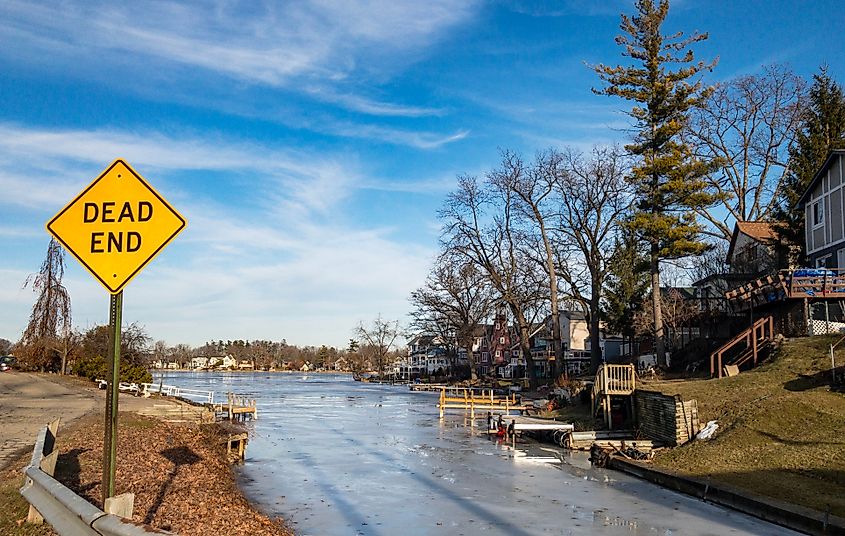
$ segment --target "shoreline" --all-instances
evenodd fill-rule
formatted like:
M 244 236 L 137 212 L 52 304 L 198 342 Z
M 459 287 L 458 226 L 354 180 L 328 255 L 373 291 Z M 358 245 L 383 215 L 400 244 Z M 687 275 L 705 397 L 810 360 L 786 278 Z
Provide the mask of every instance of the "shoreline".
M 274 536 L 292 536 L 293 532 L 280 517 L 271 519 L 250 503 L 241 490 L 233 467 L 228 461 L 224 442 L 226 433 L 219 423 L 207 424 L 169 422 L 160 417 L 139 415 L 138 407 L 174 403 L 165 399 L 142 399 L 121 394 L 118 433 L 118 461 L 116 471 L 116 494 L 130 492 L 135 494 L 133 521 L 182 534 L 250 534 Z M 94 407 L 80 416 L 61 423 L 56 443 L 59 454 L 55 475 L 57 480 L 91 503 L 100 506 L 100 491 L 104 413 L 104 395 L 95 398 Z M 53 534 L 47 527 L 23 524 L 29 504 L 16 492 L 22 482 L 21 470 L 29 459 L 35 436 L 33 432 L 28 445 L 17 449 L 15 459 L 0 469 L 3 494 L 9 504 L 0 515 L 0 533 L 14 535 Z M 51 375 L 26 375 L 35 380 L 56 384 L 90 397 L 86 382 L 77 378 Z M 56 415 L 48 411 L 40 416 L 31 416 L 40 428 Z

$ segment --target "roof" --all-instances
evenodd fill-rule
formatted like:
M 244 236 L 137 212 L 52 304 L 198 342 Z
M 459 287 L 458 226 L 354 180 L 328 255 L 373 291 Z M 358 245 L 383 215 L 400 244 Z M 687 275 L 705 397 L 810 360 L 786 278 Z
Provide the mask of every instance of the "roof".
M 736 225 L 739 231 L 759 241 L 764 241 L 776 238 L 776 234 L 772 223 L 760 221 L 737 221 Z
M 694 287 L 665 286 L 661 286 L 661 295 L 668 296 L 675 292 L 683 299 L 686 300 L 695 299 L 696 296 Z
M 773 223 L 762 221 L 737 221 L 734 228 L 726 258 L 727 263 L 730 264 L 736 242 L 739 235 L 741 233 L 761 243 L 767 243 L 777 240 L 777 236 Z
M 820 169 L 815 174 L 805 190 L 794 206 L 799 207 L 804 205 L 808 196 L 820 181 L 836 158 L 840 156 L 845 156 L 845 149 L 837 149 L 829 152 L 827 157 Z

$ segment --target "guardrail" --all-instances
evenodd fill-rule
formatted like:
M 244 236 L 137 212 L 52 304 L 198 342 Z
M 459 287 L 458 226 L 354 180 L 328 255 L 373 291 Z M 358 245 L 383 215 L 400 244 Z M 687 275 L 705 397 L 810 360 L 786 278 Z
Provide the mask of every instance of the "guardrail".
M 167 396 L 179 397 L 198 402 L 210 404 L 214 404 L 214 391 L 201 390 L 182 388 L 177 386 L 152 383 L 142 383 L 142 394 L 153 393 L 158 393 Z
M 54 450 L 59 421 L 55 420 L 38 433 L 30 464 L 25 469 L 26 480 L 19 493 L 31 504 L 27 521 L 35 524 L 46 520 L 60 536 L 127 536 L 174 535 L 174 533 L 164 531 L 145 525 L 134 523 L 129 520 L 99 509 L 53 478 L 58 452 Z M 134 499 L 133 494 L 126 494 L 106 501 L 107 510 L 131 511 L 131 503 Z

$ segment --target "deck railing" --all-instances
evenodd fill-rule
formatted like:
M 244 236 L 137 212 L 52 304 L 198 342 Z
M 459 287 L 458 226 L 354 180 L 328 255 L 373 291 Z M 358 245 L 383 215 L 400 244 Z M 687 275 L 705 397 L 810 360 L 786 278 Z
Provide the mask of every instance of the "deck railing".
M 599 395 L 630 395 L 636 388 L 636 372 L 633 364 L 604 364 L 599 367 L 596 376 L 594 386 L 595 392 Z
M 760 350 L 774 338 L 774 324 L 773 317 L 768 316 L 760 318 L 749 327 L 737 335 L 711 354 L 710 372 L 711 376 L 723 377 L 724 365 L 734 365 L 739 366 L 750 360 L 754 361 L 752 367 L 757 365 Z M 724 363 L 724 357 L 726 353 L 741 345 L 746 345 L 738 356 L 729 363 Z
M 818 269 L 800 269 L 792 271 L 789 275 L 789 280 L 788 285 L 790 297 L 842 296 L 845 295 L 845 269 L 834 269 L 820 268 Z
M 597 415 L 600 408 L 604 407 L 604 413 L 608 428 L 612 426 L 610 413 L 611 403 L 611 396 L 627 396 L 632 395 L 636 388 L 636 371 L 633 364 L 602 364 L 597 371 L 591 394 L 593 415 Z
M 142 394 L 157 393 L 166 396 L 170 396 L 184 398 L 191 401 L 210 404 L 214 404 L 214 392 L 212 391 L 183 388 L 178 386 L 155 383 L 142 383 Z

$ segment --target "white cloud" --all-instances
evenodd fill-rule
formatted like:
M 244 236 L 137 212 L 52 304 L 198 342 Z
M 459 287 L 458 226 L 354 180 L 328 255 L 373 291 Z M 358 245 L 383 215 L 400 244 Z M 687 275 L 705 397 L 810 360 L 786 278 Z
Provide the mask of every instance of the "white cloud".
M 55 58 L 74 58 L 76 63 L 114 64 L 126 61 L 125 55 L 163 60 L 166 66 L 186 65 L 252 83 L 278 87 L 290 87 L 306 82 L 313 89 L 315 80 L 323 86 L 347 79 L 355 73 L 390 68 L 393 63 L 401 66 L 436 41 L 448 30 L 468 20 L 476 9 L 476 2 L 464 0 L 349 0 L 338 2 L 318 0 L 297 2 L 247 1 L 219 2 L 213 5 L 164 1 L 148 1 L 117 4 L 103 1 L 57 2 L 47 5 L 8 0 L 0 5 L 0 43 L 5 43 L 6 49 L 32 54 L 39 63 Z M 322 98 L 367 114 L 412 117 L 437 113 L 430 109 L 384 103 L 325 89 L 317 92 Z M 135 68 L 143 68 L 144 62 L 135 61 Z
M 381 313 L 397 319 L 405 315 L 407 294 L 423 280 L 431 250 L 392 239 L 392 229 L 359 227 L 345 216 L 344 201 L 363 184 L 372 182 L 349 155 L 316 154 L 221 139 L 173 138 L 154 133 L 121 134 L 105 130 L 52 131 L 0 124 L 0 186 L 16 184 L 14 195 L 0 197 L 0 208 L 25 211 L 27 221 L 0 228 L 0 251 L 10 251 L 16 266 L 30 266 L 37 271 L 43 252 L 14 251 L 9 244 L 43 228 L 43 222 L 107 165 L 102 155 L 123 155 L 137 170 L 154 170 L 168 185 L 163 194 L 189 221 L 188 228 L 127 287 L 125 321 L 145 324 L 153 338 L 197 344 L 212 338 L 286 338 L 289 342 L 343 344 L 356 323 Z M 105 291 L 69 256 L 66 284 L 72 295 L 75 324 L 83 328 L 105 320 Z M 17 337 L 25 324 L 32 298 L 18 289 L 25 275 L 2 273 L 0 279 L 0 300 L 3 304 L 3 337 Z M 224 185 L 215 191 L 190 187 L 185 176 L 199 169 L 219 174 Z M 241 186 L 231 178 L 246 175 L 254 188 L 236 203 L 230 196 Z M 14 162 L 25 162 L 25 173 L 14 173 Z M 43 195 L 25 192 L 59 192 Z

